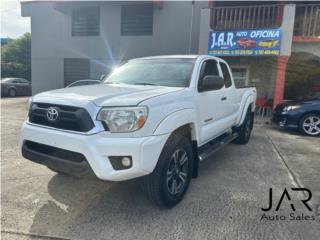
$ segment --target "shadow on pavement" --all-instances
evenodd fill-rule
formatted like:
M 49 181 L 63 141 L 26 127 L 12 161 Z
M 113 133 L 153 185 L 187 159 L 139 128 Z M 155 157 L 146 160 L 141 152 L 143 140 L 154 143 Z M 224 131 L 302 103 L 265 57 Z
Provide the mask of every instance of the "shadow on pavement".
M 135 232 L 142 234 L 138 229 L 157 224 L 157 219 L 162 218 L 167 219 L 168 223 L 178 215 L 181 209 L 188 208 L 188 204 L 195 204 L 186 199 L 180 204 L 174 208 L 170 209 L 160 209 L 148 200 L 141 190 L 140 185 L 140 179 L 136 179 L 123 182 L 105 182 L 97 180 L 81 179 L 61 174 L 57 174 L 51 178 L 48 184 L 48 192 L 52 198 L 39 209 L 34 217 L 30 232 L 39 235 L 79 239 L 97 239 L 101 231 L 107 231 L 110 239 L 114 238 Z M 204 167 L 211 172 L 203 171 L 197 179 L 190 184 L 189 194 L 196 192 L 201 185 L 201 181 L 214 176 L 220 167 L 224 163 L 222 155 L 217 154 L 215 159 L 207 161 Z
M 145 198 L 142 193 L 139 184 L 139 179 L 117 183 L 113 182 L 104 182 L 99 180 L 83 179 L 61 174 L 57 174 L 51 178 L 48 184 L 48 192 L 52 198 L 40 208 L 34 217 L 30 232 L 33 233 L 46 236 L 71 237 L 77 238 L 78 235 L 85 230 L 85 224 L 94 222 L 98 224 L 97 229 L 105 227 L 109 223 L 116 221 L 123 224 L 128 217 L 137 221 L 145 214 L 148 214 L 148 210 L 157 208 Z M 80 233 L 74 235 L 74 230 L 79 231 Z

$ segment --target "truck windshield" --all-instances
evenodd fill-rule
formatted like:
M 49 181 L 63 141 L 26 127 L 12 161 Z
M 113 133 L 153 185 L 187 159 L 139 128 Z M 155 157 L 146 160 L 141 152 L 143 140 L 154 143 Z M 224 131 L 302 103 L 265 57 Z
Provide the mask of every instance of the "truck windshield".
M 132 60 L 116 69 L 105 79 L 104 83 L 120 83 L 138 85 L 154 85 L 158 86 L 181 87 L 188 87 L 190 82 L 192 72 L 195 60 L 195 58 L 191 59 L 172 59 L 166 58 L 168 59 L 146 59 Z

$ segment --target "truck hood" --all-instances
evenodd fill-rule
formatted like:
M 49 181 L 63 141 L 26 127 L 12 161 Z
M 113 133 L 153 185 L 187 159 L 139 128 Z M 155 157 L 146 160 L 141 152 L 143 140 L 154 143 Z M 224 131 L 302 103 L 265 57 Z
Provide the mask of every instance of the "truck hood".
M 137 105 L 141 102 L 147 99 L 157 96 L 165 94 L 176 91 L 180 91 L 185 88 L 174 87 L 156 86 L 135 85 L 119 84 L 97 84 L 99 85 L 83 86 L 66 88 L 50 91 L 45 92 L 38 94 L 33 97 L 33 102 L 42 102 L 60 104 L 65 104 L 79 106 L 85 106 L 88 102 L 92 102 L 98 106 L 122 106 Z

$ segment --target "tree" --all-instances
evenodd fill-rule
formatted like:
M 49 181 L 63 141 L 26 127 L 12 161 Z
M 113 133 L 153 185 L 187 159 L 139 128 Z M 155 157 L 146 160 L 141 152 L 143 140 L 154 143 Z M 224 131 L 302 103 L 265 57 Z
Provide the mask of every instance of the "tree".
M 8 77 L 19 77 L 31 80 L 31 33 L 26 33 L 20 37 L 1 47 L 1 78 Z

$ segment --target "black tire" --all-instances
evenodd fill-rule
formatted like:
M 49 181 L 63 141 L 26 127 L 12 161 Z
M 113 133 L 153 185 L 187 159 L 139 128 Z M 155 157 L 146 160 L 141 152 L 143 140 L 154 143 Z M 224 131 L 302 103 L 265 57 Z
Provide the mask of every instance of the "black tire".
M 192 176 L 192 172 L 194 161 L 193 153 L 190 141 L 185 137 L 181 135 L 177 135 L 173 134 L 169 139 L 165 145 L 160 155 L 157 165 L 152 173 L 142 178 L 142 189 L 151 201 L 161 207 L 172 207 L 180 202 L 183 198 L 188 188 Z M 180 165 L 182 159 L 185 159 L 184 155 L 188 158 L 182 162 L 185 163 Z M 182 176 L 186 177 L 184 182 Z M 181 170 L 176 170 L 181 167 Z M 176 194 L 174 190 L 177 190 Z
M 235 143 L 240 144 L 247 144 L 249 141 L 251 136 L 251 132 L 253 127 L 253 123 L 254 117 L 253 113 L 249 110 L 248 110 L 244 121 L 241 126 L 240 126 L 234 130 L 234 131 L 238 133 L 239 136 L 234 140 Z
M 11 97 L 15 97 L 16 95 L 16 90 L 14 88 L 10 88 L 8 91 L 8 96 Z
M 299 123 L 299 130 L 302 134 L 315 137 L 316 136 L 320 136 L 320 132 L 319 127 L 320 129 L 320 125 L 318 121 L 320 121 L 320 114 L 314 113 L 309 113 L 311 114 L 306 114 L 306 115 L 302 117 Z M 312 120 L 312 124 L 311 122 Z

